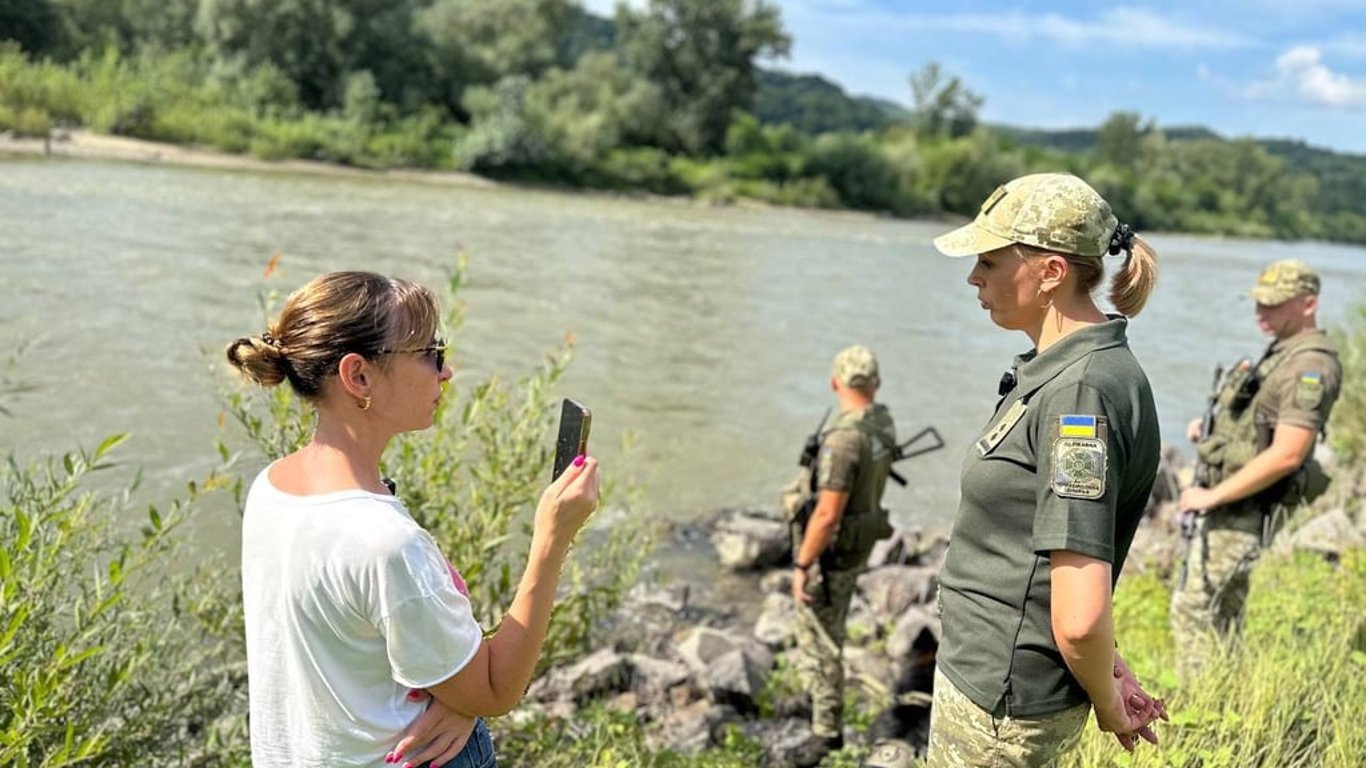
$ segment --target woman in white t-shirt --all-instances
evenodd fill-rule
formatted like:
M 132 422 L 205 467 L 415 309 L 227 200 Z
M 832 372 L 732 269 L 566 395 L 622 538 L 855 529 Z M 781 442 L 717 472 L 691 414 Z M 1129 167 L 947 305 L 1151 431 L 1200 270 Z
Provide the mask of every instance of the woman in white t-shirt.
M 583 455 L 543 492 L 536 510 L 528 564 L 507 615 L 496 634 L 484 641 L 461 581 L 431 539 L 384 484 L 379 471 L 381 454 L 394 434 L 428 428 L 451 371 L 444 365 L 445 344 L 436 337 L 441 312 L 433 293 L 421 285 L 366 272 L 338 272 L 321 275 L 294 293 L 265 333 L 235 340 L 225 351 L 232 365 L 266 388 L 286 381 L 317 410 L 317 427 L 310 443 L 263 469 L 251 487 L 244 509 L 242 567 L 248 662 L 252 757 L 254 768 L 443 764 L 450 768 L 489 768 L 496 765 L 487 729 L 479 717 L 505 713 L 517 704 L 528 684 L 545 637 L 560 571 L 573 538 L 598 504 L 597 462 Z

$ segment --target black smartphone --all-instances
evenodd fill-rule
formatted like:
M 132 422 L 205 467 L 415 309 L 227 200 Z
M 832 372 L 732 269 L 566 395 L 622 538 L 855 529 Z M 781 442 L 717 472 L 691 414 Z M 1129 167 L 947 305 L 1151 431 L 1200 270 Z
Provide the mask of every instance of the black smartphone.
M 571 399 L 567 398 L 563 401 L 556 443 L 552 475 L 552 481 L 558 478 L 577 456 L 585 454 L 587 450 L 587 442 L 591 425 L 592 415 L 590 409 Z

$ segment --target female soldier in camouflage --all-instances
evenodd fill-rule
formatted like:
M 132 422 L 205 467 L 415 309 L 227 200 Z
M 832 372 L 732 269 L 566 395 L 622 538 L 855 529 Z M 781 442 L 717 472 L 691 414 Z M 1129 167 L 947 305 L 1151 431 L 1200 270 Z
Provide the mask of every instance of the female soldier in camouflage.
M 961 500 L 941 581 L 943 640 L 938 657 L 929 751 L 929 766 L 1051 766 L 1078 738 L 1093 706 L 1099 726 L 1131 749 L 1138 734 L 1153 739 L 1147 724 L 1162 714 L 1161 705 L 1145 695 L 1117 657 L 1111 612 L 1112 592 L 1154 482 L 1159 459 L 1159 435 L 1151 386 L 1126 343 L 1127 318 L 1140 312 L 1156 280 L 1155 253 L 1112 214 L 1110 207 L 1086 182 L 1068 174 L 1035 174 L 1016 179 L 995 190 L 972 223 L 934 240 L 937 249 L 949 256 L 977 256 L 968 281 L 998 327 L 1026 332 L 1034 346 L 1003 380 L 996 412 L 968 451 L 961 477 Z M 1092 298 L 1107 254 L 1126 254 L 1109 296 L 1119 315 L 1105 315 Z

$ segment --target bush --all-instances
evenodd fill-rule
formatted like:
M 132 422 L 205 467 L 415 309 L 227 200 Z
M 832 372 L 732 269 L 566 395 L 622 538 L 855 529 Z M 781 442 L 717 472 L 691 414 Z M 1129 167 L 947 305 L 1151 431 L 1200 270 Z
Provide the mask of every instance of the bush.
M 71 451 L 60 458 L 24 463 L 12 455 L 0 471 L 0 671 L 0 763 L 7 765 L 181 765 L 231 759 L 232 747 L 205 752 L 206 745 L 229 734 L 222 719 L 245 683 L 245 673 L 225 638 L 236 625 L 219 581 L 174 563 L 179 529 L 193 508 L 199 489 L 165 508 L 149 507 L 140 536 L 120 533 L 115 522 L 128 519 L 137 476 L 120 488 L 108 481 L 94 485 L 115 490 L 92 490 L 93 474 L 112 469 L 111 453 L 127 436 L 115 434 L 92 451 Z M 171 587 L 164 574 L 173 567 L 186 577 Z

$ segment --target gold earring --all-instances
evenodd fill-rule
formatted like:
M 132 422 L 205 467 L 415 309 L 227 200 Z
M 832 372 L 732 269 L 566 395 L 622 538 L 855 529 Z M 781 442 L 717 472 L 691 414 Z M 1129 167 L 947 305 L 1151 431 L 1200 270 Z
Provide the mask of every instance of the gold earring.
M 371 408 L 372 404 L 372 399 L 369 395 L 364 398 L 359 403 L 358 401 L 358 406 L 361 411 L 367 411 Z

